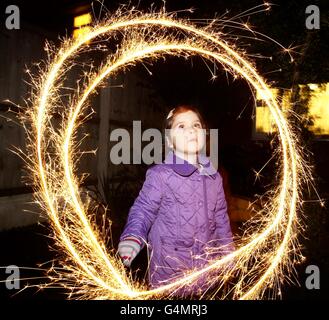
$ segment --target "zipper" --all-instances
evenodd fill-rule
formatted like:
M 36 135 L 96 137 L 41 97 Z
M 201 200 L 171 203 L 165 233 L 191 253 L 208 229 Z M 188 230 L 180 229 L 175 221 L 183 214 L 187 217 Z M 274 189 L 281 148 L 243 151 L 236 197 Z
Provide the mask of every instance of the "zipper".
M 209 232 L 209 224 L 208 207 L 207 191 L 206 188 L 206 177 L 203 173 L 202 175 L 203 185 L 204 201 L 204 212 L 207 225 L 207 232 Z

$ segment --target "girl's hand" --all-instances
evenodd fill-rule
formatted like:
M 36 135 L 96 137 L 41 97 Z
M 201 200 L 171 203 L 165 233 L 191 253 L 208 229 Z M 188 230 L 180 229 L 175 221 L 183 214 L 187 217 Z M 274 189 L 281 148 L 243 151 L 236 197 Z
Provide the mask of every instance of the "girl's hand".
M 136 237 L 132 236 L 129 236 L 120 241 L 118 247 L 118 252 L 121 258 L 124 265 L 128 267 L 130 267 L 132 261 L 140 251 L 142 246 L 142 244 L 141 240 Z

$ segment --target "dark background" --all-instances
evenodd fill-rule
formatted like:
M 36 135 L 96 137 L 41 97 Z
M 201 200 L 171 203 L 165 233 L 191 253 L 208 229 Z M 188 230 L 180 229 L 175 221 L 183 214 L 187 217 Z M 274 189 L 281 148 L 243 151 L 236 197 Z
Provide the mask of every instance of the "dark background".
M 253 103 L 250 90 L 245 81 L 228 79 L 223 71 L 218 71 L 218 79 L 214 82 L 209 81 L 209 71 L 201 58 L 194 57 L 186 63 L 177 58 L 168 58 L 165 63 L 157 62 L 152 65 L 153 74 L 151 84 L 167 106 L 179 103 L 191 103 L 199 106 L 211 128 L 219 128 L 220 139 L 220 167 L 227 173 L 231 193 L 243 197 L 251 198 L 268 190 L 275 184 L 276 165 L 274 161 L 269 163 L 263 172 L 263 178 L 255 183 L 254 170 L 260 169 L 271 156 L 271 137 L 254 138 Z M 289 56 L 271 41 L 254 41 L 241 37 L 236 44 L 246 49 L 249 54 L 259 53 L 266 58 L 254 58 L 259 71 L 268 81 L 281 88 L 289 88 L 298 83 L 303 84 L 329 82 L 328 42 L 329 36 L 329 9 L 326 1 L 276 1 L 271 11 L 244 17 L 241 21 L 249 21 L 256 30 L 273 38 L 286 47 L 292 47 L 296 53 L 294 62 L 290 61 Z M 326 207 L 321 207 L 317 201 L 309 201 L 305 207 L 306 238 L 301 239 L 304 247 L 305 263 L 297 267 L 300 286 L 284 285 L 282 299 L 328 299 L 328 275 L 329 261 L 327 249 L 329 244 L 328 229 L 328 212 Z M 5 7 L 10 4 L 18 5 L 20 9 L 22 31 L 25 25 L 32 25 L 47 38 L 47 34 L 71 35 L 73 16 L 87 11 L 90 6 L 90 1 L 67 1 L 63 0 L 43 2 L 21 0 L 12 2 L 0 1 L 0 27 L 4 29 Z M 47 226 L 34 224 L 23 228 L 17 228 L 0 232 L 0 266 L 15 265 L 29 267 L 52 259 L 55 255 L 49 248 L 52 244 L 52 240 L 47 238 Z M 178 12 L 177 16 L 193 19 L 212 18 L 217 14 L 232 17 L 263 2 L 259 1 L 234 1 L 166 1 L 166 11 L 176 11 L 193 7 L 194 13 Z M 309 151 L 309 159 L 314 165 L 314 176 L 317 189 L 322 199 L 328 199 L 329 189 L 329 179 L 327 165 L 329 157 L 327 137 L 314 137 L 306 128 L 302 133 L 302 140 Z M 305 28 L 305 8 L 311 4 L 319 6 L 321 13 L 321 29 L 310 31 Z M 311 264 L 319 266 L 321 273 L 321 290 L 306 290 L 304 283 L 306 278 L 305 267 Z M 64 297 L 60 290 L 50 290 L 39 292 L 32 288 L 15 295 L 14 299 L 25 298 L 45 299 Z M 147 10 L 151 7 L 160 9 L 164 3 L 160 1 L 138 1 L 139 10 Z M 117 199 L 117 204 L 126 213 L 136 194 L 129 197 Z M 6 196 L 28 191 L 28 187 L 0 190 L 0 196 Z M 114 1 L 104 1 L 104 5 L 110 13 L 120 5 Z M 4 284 L 0 283 L 1 298 L 10 296 L 14 293 L 6 290 Z M 22 270 L 21 277 L 43 276 L 38 272 L 34 273 L 28 270 Z M 311 190 L 303 195 L 306 200 L 317 200 L 316 194 Z M 143 77 L 149 77 L 143 66 L 137 66 L 135 71 Z M 234 29 L 232 37 L 246 35 L 240 29 Z M 145 253 L 136 258 L 135 266 L 139 264 L 145 257 Z M 101 7 L 99 3 L 94 3 L 94 10 L 97 16 Z M 229 27 L 224 27 L 223 32 L 233 32 Z M 20 30 L 12 30 L 16 35 L 20 37 Z M 3 269 L 0 279 L 6 276 Z M 45 57 L 40 51 L 36 56 Z M 5 104 L 0 101 L 2 108 L 6 108 Z M 138 181 L 142 182 L 142 173 Z M 116 238 L 121 231 L 117 230 Z

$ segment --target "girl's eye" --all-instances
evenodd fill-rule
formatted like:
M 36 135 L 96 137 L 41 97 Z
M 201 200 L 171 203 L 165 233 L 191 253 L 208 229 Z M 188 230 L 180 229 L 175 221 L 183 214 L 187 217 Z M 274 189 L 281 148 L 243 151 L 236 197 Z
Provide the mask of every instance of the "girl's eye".
M 185 127 L 183 126 L 185 125 L 181 124 L 177 126 L 179 127 L 177 128 L 181 128 L 180 129 Z
M 201 128 L 201 124 L 200 123 L 196 123 L 195 126 L 196 127 Z

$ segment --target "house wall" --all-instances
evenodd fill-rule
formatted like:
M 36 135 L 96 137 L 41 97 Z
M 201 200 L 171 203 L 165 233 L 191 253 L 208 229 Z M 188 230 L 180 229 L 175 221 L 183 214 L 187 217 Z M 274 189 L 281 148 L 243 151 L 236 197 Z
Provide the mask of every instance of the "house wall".
M 38 222 L 40 218 L 38 205 L 30 204 L 33 199 L 32 189 L 27 187 L 23 160 L 8 149 L 19 148 L 25 150 L 26 137 L 23 129 L 14 113 L 10 112 L 8 101 L 15 105 L 25 105 L 24 99 L 28 98 L 30 90 L 29 77 L 25 71 L 28 67 L 34 75 L 37 69 L 33 63 L 37 63 L 46 57 L 43 47 L 46 39 L 57 42 L 57 35 L 47 33 L 33 26 L 26 26 L 20 30 L 10 31 L 0 29 L 0 230 L 26 225 Z M 107 85 L 90 98 L 89 104 L 95 110 L 96 114 L 82 126 L 78 129 L 77 140 L 81 138 L 88 132 L 88 136 L 83 142 L 79 150 L 84 151 L 97 150 L 96 154 L 88 153 L 82 156 L 77 165 L 77 174 L 89 173 L 85 184 L 98 185 L 99 176 L 112 176 L 123 166 L 111 164 L 109 157 L 110 148 L 109 135 L 114 128 L 125 127 L 128 131 L 132 131 L 133 120 L 142 120 L 143 127 L 159 127 L 162 119 L 165 106 L 161 99 L 152 88 L 151 79 L 144 78 L 144 73 L 137 66 L 126 73 L 119 73 L 115 78 L 108 81 Z M 74 67 L 66 77 L 65 86 L 74 88 L 81 70 Z M 55 117 L 54 124 L 59 123 L 59 117 Z M 95 56 L 95 62 L 99 61 L 99 56 Z M 130 166 L 134 172 L 134 166 Z M 89 60 L 94 58 L 90 55 Z

